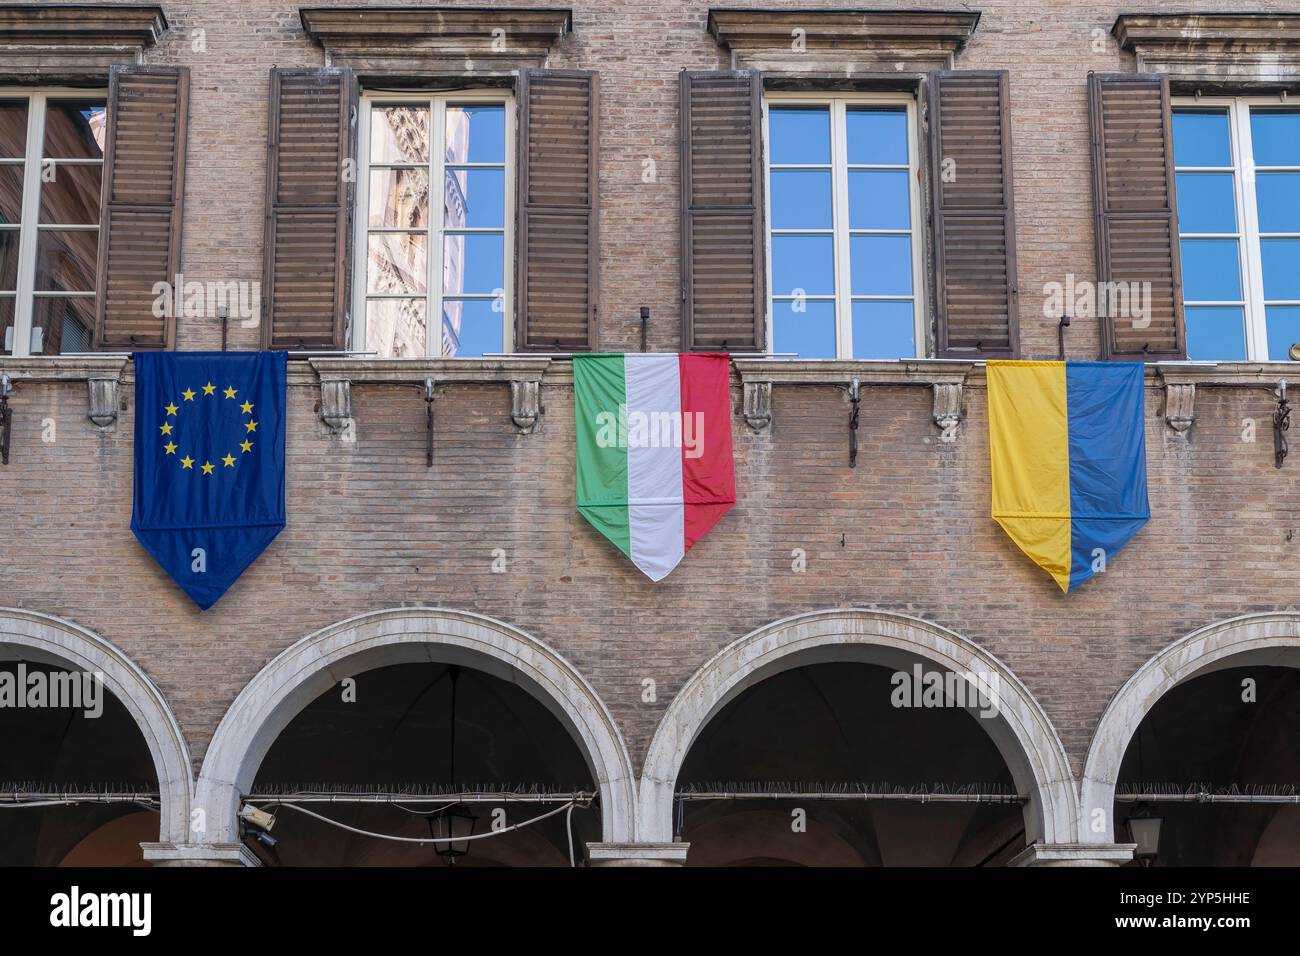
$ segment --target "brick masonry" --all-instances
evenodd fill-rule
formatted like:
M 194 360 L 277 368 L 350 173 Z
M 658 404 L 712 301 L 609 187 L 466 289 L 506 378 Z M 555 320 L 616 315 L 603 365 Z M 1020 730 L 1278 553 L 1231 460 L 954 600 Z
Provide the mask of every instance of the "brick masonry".
M 1077 774 L 1102 708 L 1127 677 L 1158 650 L 1199 626 L 1239 614 L 1296 607 L 1300 514 L 1293 462 L 1275 471 L 1269 429 L 1272 400 L 1263 388 L 1198 389 L 1197 423 L 1185 438 L 1163 425 L 1161 390 L 1146 391 L 1152 521 L 1102 575 L 1069 598 L 1021 555 L 990 518 L 985 392 L 970 387 L 957 442 L 939 442 L 927 388 L 871 387 L 864 394 L 859 467 L 847 469 L 846 399 L 835 387 L 775 387 L 775 427 L 758 434 L 733 419 L 739 504 L 666 581 L 654 586 L 581 520 L 574 509 L 572 392 L 561 384 L 542 388 L 546 417 L 538 435 L 516 434 L 505 385 L 444 386 L 437 402 L 436 468 L 425 469 L 423 398 L 411 387 L 354 386 L 355 444 L 330 436 L 318 421 L 319 388 L 290 387 L 287 529 L 214 609 L 200 614 L 130 535 L 133 397 L 127 387 L 119 426 L 101 433 L 87 421 L 85 384 L 28 384 L 14 394 L 13 464 L 1 469 L 0 602 L 66 617 L 117 643 L 157 681 L 178 716 L 197 765 L 219 720 L 240 689 L 274 654 L 315 629 L 366 611 L 414 603 L 461 608 L 497 617 L 551 644 L 587 677 L 615 715 L 639 769 L 653 729 L 678 687 L 719 648 L 757 627 L 795 613 L 841 606 L 877 607 L 931 619 L 989 648 L 1020 677 L 1056 724 Z M 550 65 L 601 71 L 601 336 L 604 349 L 638 348 L 638 305 L 652 309 L 650 349 L 675 349 L 679 343 L 678 69 L 723 67 L 726 57 L 704 30 L 707 4 L 574 0 L 574 33 L 559 43 Z M 987 0 L 978 31 L 956 65 L 1011 70 L 1022 343 L 1025 357 L 1055 357 L 1056 323 L 1042 317 L 1042 286 L 1095 272 L 1085 83 L 1087 71 L 1133 69 L 1108 34 L 1120 4 Z M 255 0 L 171 3 L 164 5 L 173 29 L 146 61 L 188 64 L 193 72 L 183 255 L 188 280 L 260 280 L 268 71 L 272 66 L 319 65 L 324 55 L 300 30 L 296 6 Z M 182 350 L 219 347 L 216 322 L 181 319 L 177 343 Z M 1071 357 L 1095 358 L 1100 338 L 1094 321 L 1079 319 L 1069 332 Z M 1218 0 L 1204 9 L 1285 10 L 1287 2 Z M 256 348 L 257 331 L 234 327 L 230 347 Z M 1187 0 L 1149 0 L 1143 11 L 1184 12 Z M 506 551 L 508 574 L 490 573 L 495 548 Z M 657 681 L 657 703 L 640 701 L 645 677 Z M 807 551 L 807 573 L 790 570 L 796 547 Z M 1244 418 L 1258 425 L 1255 443 L 1242 442 Z M 645 158 L 654 159 L 659 180 L 642 182 Z M 57 442 L 40 440 L 46 418 L 57 426 Z M 192 51 L 192 31 L 202 29 L 207 52 Z M 915 0 L 908 7 L 946 9 L 952 3 Z M 1107 32 L 1105 53 L 1091 49 L 1097 29 Z

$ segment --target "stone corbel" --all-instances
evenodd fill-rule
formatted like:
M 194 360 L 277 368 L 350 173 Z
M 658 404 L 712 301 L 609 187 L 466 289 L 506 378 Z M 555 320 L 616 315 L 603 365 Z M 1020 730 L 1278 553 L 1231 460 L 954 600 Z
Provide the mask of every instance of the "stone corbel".
M 511 393 L 511 418 L 521 434 L 533 434 L 540 428 L 542 412 L 540 401 L 540 380 L 511 379 L 510 383 Z
M 351 381 L 346 379 L 326 379 L 321 381 L 321 418 L 332 431 L 339 432 L 347 428 L 353 417 L 351 398 Z
M 959 383 L 936 383 L 932 386 L 933 392 L 933 401 L 932 416 L 935 424 L 944 434 L 949 434 L 962 419 L 963 385 Z
M 772 419 L 772 383 L 767 381 L 745 381 L 743 385 L 743 415 L 748 426 L 755 431 L 762 431 L 770 426 Z
M 1195 383 L 1177 383 L 1165 382 L 1166 399 L 1165 404 L 1165 423 L 1178 434 L 1186 433 L 1195 421 Z
M 115 376 L 111 378 L 103 377 L 91 377 L 87 378 L 89 406 L 88 418 L 99 428 L 108 429 L 117 423 L 119 406 L 118 401 L 119 379 Z

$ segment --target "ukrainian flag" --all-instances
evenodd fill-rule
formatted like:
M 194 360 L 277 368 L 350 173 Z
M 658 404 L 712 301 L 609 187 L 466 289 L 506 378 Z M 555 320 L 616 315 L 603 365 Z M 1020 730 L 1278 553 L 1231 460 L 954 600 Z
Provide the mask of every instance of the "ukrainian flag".
M 993 518 L 1028 556 L 1053 577 L 1064 592 L 1072 592 L 1115 555 L 1148 520 L 1143 405 L 1143 364 L 1137 363 L 992 361 L 987 363 Z

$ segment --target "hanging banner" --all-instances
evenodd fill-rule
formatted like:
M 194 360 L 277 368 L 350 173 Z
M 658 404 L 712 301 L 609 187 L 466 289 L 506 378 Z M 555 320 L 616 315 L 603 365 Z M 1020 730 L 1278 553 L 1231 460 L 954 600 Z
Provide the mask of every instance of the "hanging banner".
M 286 352 L 144 352 L 133 354 L 136 373 L 135 459 L 132 530 L 143 546 L 202 610 L 210 608 L 285 527 L 285 440 Z
M 735 503 L 729 384 L 729 355 L 706 353 L 575 354 L 573 361 L 575 400 L 578 510 L 590 524 L 614 544 L 654 582 L 663 579 Z
M 987 366 L 993 517 L 1023 552 L 1053 577 L 1064 592 L 1074 591 L 1113 557 L 1149 519 L 1143 411 L 1143 367 L 1142 363 L 990 361 Z

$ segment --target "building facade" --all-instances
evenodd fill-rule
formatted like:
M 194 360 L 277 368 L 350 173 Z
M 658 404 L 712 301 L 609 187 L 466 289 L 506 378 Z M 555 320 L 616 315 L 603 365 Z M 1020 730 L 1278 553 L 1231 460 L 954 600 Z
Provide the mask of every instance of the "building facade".
M 0 779 L 16 803 L 73 791 L 85 797 L 5 814 L 5 862 L 901 865 L 1126 864 L 1250 864 L 1300 863 L 1300 743 L 1299 497 L 1274 432 L 1300 333 L 1300 15 L 1278 0 L 1142 4 L 988 1 L 956 13 L 940 1 L 839 10 L 788 1 L 741 7 L 593 0 L 568 7 L 173 1 L 153 4 L 0 5 L 0 312 L 11 424 L 0 479 L 0 673 L 82 671 L 103 675 L 103 715 L 4 706 L 0 718 L 21 743 L 0 758 Z M 131 535 L 135 349 L 288 349 L 287 528 L 210 611 L 197 609 Z M 1145 434 L 1151 521 L 1081 589 L 1065 595 L 992 521 L 986 360 L 1145 361 Z M 665 580 L 653 584 L 575 511 L 573 352 L 731 351 L 736 505 Z M 897 704 L 892 690 L 919 669 L 993 681 L 998 707 Z M 449 841 L 403 845 L 339 832 L 320 815 L 373 833 Z

